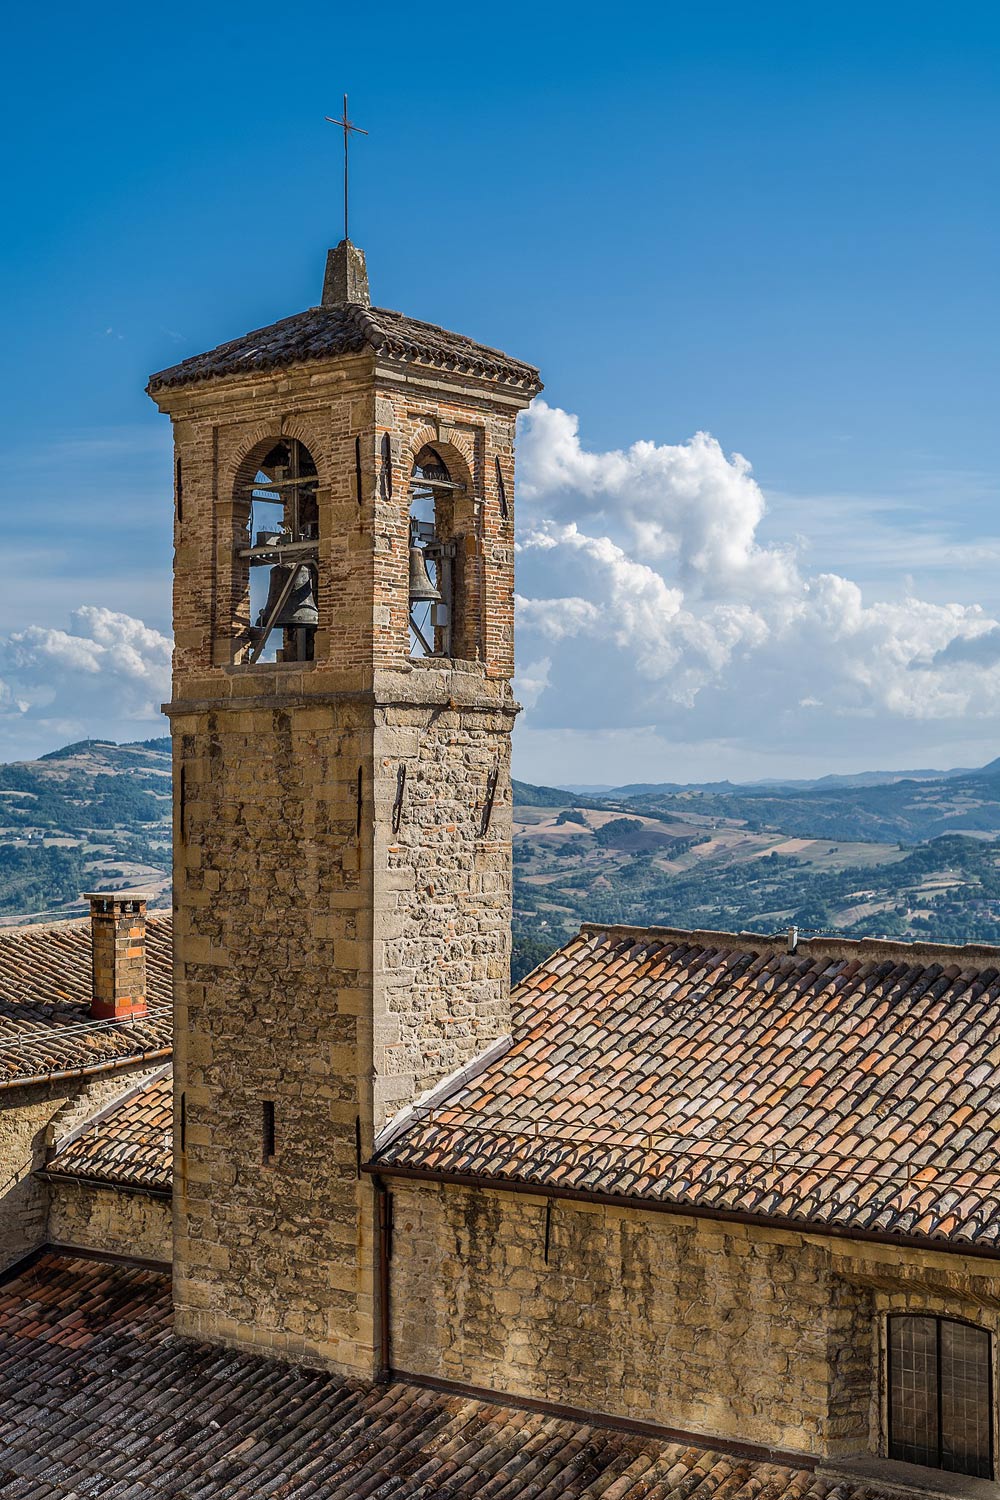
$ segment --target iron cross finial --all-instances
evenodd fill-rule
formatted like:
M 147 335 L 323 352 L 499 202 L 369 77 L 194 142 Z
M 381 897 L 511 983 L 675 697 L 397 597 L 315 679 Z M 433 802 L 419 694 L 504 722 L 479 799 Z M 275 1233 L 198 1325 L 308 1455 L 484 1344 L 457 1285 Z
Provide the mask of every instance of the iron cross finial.
M 367 136 L 367 131 L 355 125 L 349 120 L 348 111 L 348 97 L 346 92 L 343 97 L 343 117 L 339 119 L 332 117 L 325 117 L 327 122 L 336 124 L 343 129 L 344 137 L 344 239 L 349 240 L 348 225 L 348 191 L 349 141 L 351 132 Z

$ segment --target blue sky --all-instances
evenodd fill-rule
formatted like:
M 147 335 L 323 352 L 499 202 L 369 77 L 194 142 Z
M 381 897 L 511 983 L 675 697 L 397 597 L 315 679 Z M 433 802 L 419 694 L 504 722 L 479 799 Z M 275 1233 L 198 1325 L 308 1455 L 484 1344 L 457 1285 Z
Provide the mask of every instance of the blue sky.
M 1000 12 L 988 4 L 662 4 L 623 9 L 559 3 L 517 12 L 383 5 L 56 6 L 8 22 L 5 139 L 5 538 L 0 560 L 0 759 L 40 751 L 85 732 L 132 738 L 158 732 L 149 708 L 162 694 L 169 605 L 170 435 L 142 391 L 149 372 L 316 301 L 326 247 L 340 236 L 339 135 L 322 120 L 349 90 L 353 116 L 371 132 L 355 151 L 352 233 L 367 250 L 375 300 L 495 343 L 542 366 L 546 407 L 527 422 L 522 462 L 519 661 L 526 712 L 517 736 L 521 775 L 589 781 L 759 775 L 989 760 L 1000 748 L 997 304 Z

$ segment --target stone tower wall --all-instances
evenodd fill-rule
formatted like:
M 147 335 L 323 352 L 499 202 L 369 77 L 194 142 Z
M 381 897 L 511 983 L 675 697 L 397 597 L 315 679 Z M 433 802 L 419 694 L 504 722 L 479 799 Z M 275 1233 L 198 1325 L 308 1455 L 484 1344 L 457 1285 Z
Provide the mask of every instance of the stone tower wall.
M 281 437 L 298 438 L 309 450 L 318 468 L 320 626 L 314 656 L 338 675 L 338 689 L 370 685 L 373 670 L 394 670 L 408 657 L 409 477 L 417 452 L 431 442 L 468 489 L 458 501 L 464 544 L 465 608 L 470 621 L 460 656 L 481 663 L 488 677 L 509 678 L 513 675 L 514 553 L 514 426 L 522 401 L 492 399 L 486 382 L 455 382 L 458 389 L 429 391 L 405 371 L 376 368 L 371 360 L 357 355 L 314 370 L 304 367 L 253 382 L 230 379 L 159 397 L 174 414 L 175 455 L 174 674 L 187 696 L 213 699 L 220 693 L 213 669 L 246 661 L 245 625 L 250 624 L 236 548 L 246 542 L 246 506 L 234 492 L 257 450 Z
M 422 372 L 354 357 L 249 379 L 231 378 L 161 395 L 174 420 L 179 467 L 175 597 L 176 655 L 171 713 L 175 764 L 175 1105 L 174 1278 L 177 1331 L 369 1375 L 376 1366 L 377 1288 L 373 1190 L 359 1170 L 383 1121 L 509 1028 L 510 758 L 513 591 L 513 428 L 522 399 L 443 372 Z M 311 663 L 248 664 L 245 583 L 235 556 L 247 516 L 235 489 L 266 445 L 282 435 L 305 442 L 318 470 L 320 626 Z M 430 440 L 466 485 L 462 515 L 466 661 L 410 663 L 407 620 L 409 477 L 415 455 Z M 497 460 L 504 474 L 507 515 L 499 514 Z
M 375 568 L 376 608 L 375 665 L 393 669 L 407 652 L 408 570 L 408 482 L 415 458 L 426 444 L 436 448 L 454 477 L 467 485 L 467 495 L 458 499 L 457 529 L 464 534 L 465 609 L 469 619 L 460 656 L 481 661 L 489 677 L 511 678 L 513 674 L 514 574 L 514 443 L 516 415 L 522 403 L 490 401 L 481 383 L 460 385 L 457 391 L 428 390 L 399 371 L 380 367 L 376 372 L 375 430 L 378 472 L 374 498 L 377 554 Z M 392 461 L 391 479 L 387 484 L 383 470 L 383 438 L 387 438 Z M 497 470 L 504 478 L 502 500 Z
M 212 699 L 225 694 L 213 669 L 244 661 L 248 650 L 243 628 L 251 622 L 243 596 L 244 569 L 236 558 L 236 547 L 245 543 L 246 506 L 235 490 L 255 451 L 283 437 L 300 439 L 310 451 L 318 470 L 320 624 L 315 655 L 342 674 L 339 686 L 352 686 L 371 663 L 375 612 L 373 568 L 375 555 L 373 501 L 376 448 L 371 360 L 357 355 L 316 371 L 301 368 L 258 381 L 229 380 L 220 391 L 215 382 L 161 400 L 174 416 L 175 466 L 174 658 L 175 696 Z M 359 455 L 363 484 L 360 504 L 357 481 Z
M 511 915 L 511 819 L 510 734 L 514 711 L 508 684 L 487 681 L 481 672 L 422 665 L 405 674 L 380 674 L 374 765 L 376 807 L 373 865 L 378 872 L 373 891 L 374 1122 L 376 1131 L 402 1107 L 476 1055 L 510 1027 L 509 982 Z
M 254 680 L 262 691 L 244 703 L 192 714 L 175 710 L 173 733 L 178 776 L 183 770 L 185 790 L 175 834 L 176 950 L 175 1294 L 177 1331 L 366 1370 L 372 1341 L 370 1196 L 357 1174 L 358 1131 L 371 1121 L 371 841 L 358 815 L 358 774 L 371 819 L 371 711 L 358 700 L 293 701 L 278 668 Z M 273 1110 L 273 1155 L 266 1156 L 264 1106 Z

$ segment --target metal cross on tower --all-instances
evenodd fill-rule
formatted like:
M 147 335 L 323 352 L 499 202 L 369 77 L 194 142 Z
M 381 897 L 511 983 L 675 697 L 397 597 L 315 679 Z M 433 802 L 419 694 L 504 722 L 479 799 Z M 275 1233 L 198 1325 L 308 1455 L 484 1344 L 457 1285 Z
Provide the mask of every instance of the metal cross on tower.
M 343 129 L 344 137 L 344 239 L 349 240 L 348 223 L 349 181 L 348 177 L 349 157 L 349 140 L 351 132 L 367 136 L 367 131 L 353 124 L 348 118 L 348 97 L 346 92 L 343 97 L 343 117 L 339 119 L 332 117 L 325 117 L 327 122 L 336 124 Z

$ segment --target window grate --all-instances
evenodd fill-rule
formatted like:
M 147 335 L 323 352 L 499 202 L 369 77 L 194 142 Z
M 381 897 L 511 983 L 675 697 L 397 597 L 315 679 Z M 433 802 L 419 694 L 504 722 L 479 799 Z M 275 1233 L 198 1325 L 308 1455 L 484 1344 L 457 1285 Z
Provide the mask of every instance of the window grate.
M 902 1461 L 985 1478 L 992 1478 L 992 1363 L 990 1334 L 985 1330 L 959 1321 L 931 1316 L 894 1315 L 889 1317 L 889 1457 Z

